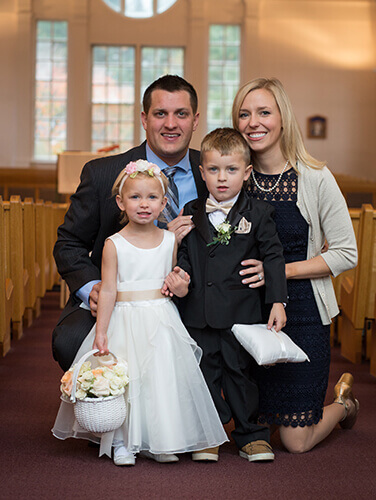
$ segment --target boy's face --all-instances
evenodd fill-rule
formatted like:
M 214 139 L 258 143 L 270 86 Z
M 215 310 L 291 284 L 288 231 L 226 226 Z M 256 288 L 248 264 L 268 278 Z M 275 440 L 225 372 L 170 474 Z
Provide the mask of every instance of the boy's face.
M 202 177 L 205 182 L 209 192 L 213 195 L 217 202 L 221 202 L 230 200 L 236 196 L 242 188 L 244 181 L 248 180 L 252 169 L 251 165 L 247 165 L 241 153 L 234 153 L 222 157 L 218 151 L 214 150 L 204 153 L 202 165 L 200 168 Z

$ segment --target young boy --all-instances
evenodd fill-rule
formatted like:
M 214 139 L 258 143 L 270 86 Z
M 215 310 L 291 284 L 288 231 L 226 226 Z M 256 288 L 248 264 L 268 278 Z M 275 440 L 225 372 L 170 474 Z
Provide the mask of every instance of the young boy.
M 251 171 L 249 147 L 239 132 L 229 128 L 215 129 L 203 139 L 201 146 L 201 173 L 209 192 L 209 197 L 204 196 L 190 202 L 184 208 L 184 215 L 191 215 L 195 227 L 182 241 L 178 254 L 178 266 L 167 277 L 165 284 L 172 293 L 178 281 L 186 279 L 185 271 L 190 277 L 189 290 L 181 305 L 182 319 L 190 334 L 203 350 L 201 368 L 222 422 L 227 424 L 233 417 L 235 425 L 232 436 L 239 449 L 240 456 L 251 461 L 274 460 L 274 455 L 270 443 L 269 429 L 257 424 L 258 410 L 258 388 L 250 376 L 252 360 L 233 335 L 231 328 L 235 323 L 249 324 L 262 323 L 262 303 L 271 304 L 271 309 L 268 325 L 278 331 L 285 325 L 286 319 L 283 303 L 287 302 L 287 292 L 283 251 L 272 216 L 273 208 L 267 203 L 249 198 L 243 188 L 243 183 L 249 178 Z M 242 259 L 262 259 L 265 276 L 265 290 L 250 287 L 241 283 L 239 275 Z M 193 453 L 192 459 L 218 461 L 218 447 Z

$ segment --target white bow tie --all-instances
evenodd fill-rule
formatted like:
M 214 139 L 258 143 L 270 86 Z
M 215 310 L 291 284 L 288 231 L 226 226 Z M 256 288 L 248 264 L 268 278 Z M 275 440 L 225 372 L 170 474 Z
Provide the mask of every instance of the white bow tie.
M 207 213 L 211 213 L 216 211 L 220 211 L 224 213 L 227 216 L 231 209 L 234 204 L 235 203 L 231 202 L 219 203 L 209 198 L 206 201 L 206 211 Z

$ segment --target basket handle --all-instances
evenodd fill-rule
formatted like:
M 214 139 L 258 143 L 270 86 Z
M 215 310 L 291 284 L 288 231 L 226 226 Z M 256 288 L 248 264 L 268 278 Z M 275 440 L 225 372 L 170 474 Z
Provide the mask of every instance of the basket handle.
M 73 374 L 72 389 L 70 399 L 71 402 L 74 403 L 76 402 L 76 395 L 75 397 L 77 381 L 81 367 L 86 360 L 91 356 L 99 352 L 99 349 L 93 349 L 82 356 L 77 363 Z M 117 363 L 117 359 L 116 355 L 109 351 L 109 354 L 111 354 Z

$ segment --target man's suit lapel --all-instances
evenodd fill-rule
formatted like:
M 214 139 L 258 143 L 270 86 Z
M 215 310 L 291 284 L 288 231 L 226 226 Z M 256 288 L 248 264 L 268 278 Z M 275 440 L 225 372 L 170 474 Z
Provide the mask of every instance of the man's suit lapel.
M 200 161 L 200 154 L 198 150 L 189 149 L 189 157 L 190 163 L 196 186 L 198 197 L 207 195 L 207 190 L 206 185 L 201 177 L 201 173 L 199 169 Z
M 137 161 L 138 159 L 142 159 L 146 160 L 147 159 L 146 154 L 146 142 L 145 140 L 142 144 L 137 147 L 133 148 L 133 150 L 132 159 L 129 161 Z M 126 166 L 125 164 L 124 167 Z

